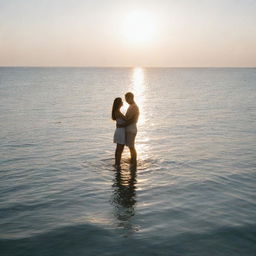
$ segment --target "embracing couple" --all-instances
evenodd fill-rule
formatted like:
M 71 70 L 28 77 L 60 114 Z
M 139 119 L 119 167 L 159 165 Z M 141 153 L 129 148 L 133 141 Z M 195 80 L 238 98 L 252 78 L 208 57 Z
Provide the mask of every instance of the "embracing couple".
M 131 163 L 132 167 L 136 167 L 137 161 L 137 153 L 135 147 L 135 139 L 137 132 L 137 123 L 139 115 L 139 109 L 135 102 L 133 93 L 129 92 L 125 94 L 125 99 L 129 106 L 125 115 L 122 114 L 120 110 L 123 105 L 122 98 L 116 98 L 114 101 L 112 111 L 112 119 L 116 121 L 116 128 L 114 136 L 114 143 L 116 143 L 115 160 L 115 167 L 120 169 L 120 163 L 123 150 L 125 145 L 129 147 L 130 152 L 131 156 Z

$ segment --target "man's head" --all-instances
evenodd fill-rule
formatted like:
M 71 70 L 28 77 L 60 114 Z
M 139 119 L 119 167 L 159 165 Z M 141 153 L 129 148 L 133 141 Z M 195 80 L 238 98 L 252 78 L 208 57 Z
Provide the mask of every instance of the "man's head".
M 125 94 L 125 99 L 128 104 L 133 104 L 134 102 L 134 97 L 133 93 L 129 92 Z

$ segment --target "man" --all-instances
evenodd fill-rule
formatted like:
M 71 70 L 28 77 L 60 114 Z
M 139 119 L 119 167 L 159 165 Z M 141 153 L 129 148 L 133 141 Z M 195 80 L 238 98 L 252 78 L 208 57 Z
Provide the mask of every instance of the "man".
M 126 101 L 129 105 L 129 107 L 127 111 L 125 117 L 126 115 L 127 120 L 124 126 L 125 126 L 126 140 L 126 146 L 128 146 L 130 151 L 131 157 L 131 164 L 134 166 L 136 166 L 137 162 L 137 153 L 135 147 L 135 139 L 137 132 L 137 123 L 139 116 L 139 109 L 134 100 L 134 96 L 133 93 L 129 92 L 125 94 L 125 99 Z

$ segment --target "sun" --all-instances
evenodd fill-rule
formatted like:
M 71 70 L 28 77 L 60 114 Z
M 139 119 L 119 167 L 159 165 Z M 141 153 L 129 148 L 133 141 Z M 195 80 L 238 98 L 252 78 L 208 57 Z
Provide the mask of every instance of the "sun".
M 123 31 L 124 38 L 127 42 L 136 44 L 143 43 L 147 43 L 151 41 L 153 39 L 155 31 L 155 26 L 154 19 L 151 13 L 150 13 L 146 11 L 141 11 L 137 10 L 128 14 L 125 18 L 123 24 L 122 33 Z

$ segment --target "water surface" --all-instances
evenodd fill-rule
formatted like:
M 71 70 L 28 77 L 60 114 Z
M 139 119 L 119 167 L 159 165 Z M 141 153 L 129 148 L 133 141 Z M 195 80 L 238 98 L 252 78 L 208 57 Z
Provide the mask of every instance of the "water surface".
M 256 255 L 256 202 L 255 198 L 256 164 L 256 69 L 221 69 L 85 68 L 0 68 L 0 231 L 0 255 L 200 255 Z M 137 140 L 138 166 L 136 173 L 129 170 L 129 152 L 125 150 L 121 173 L 117 172 L 112 168 L 115 146 L 112 142 L 115 125 L 110 116 L 113 99 L 123 95 L 128 91 L 133 91 L 141 111 Z

